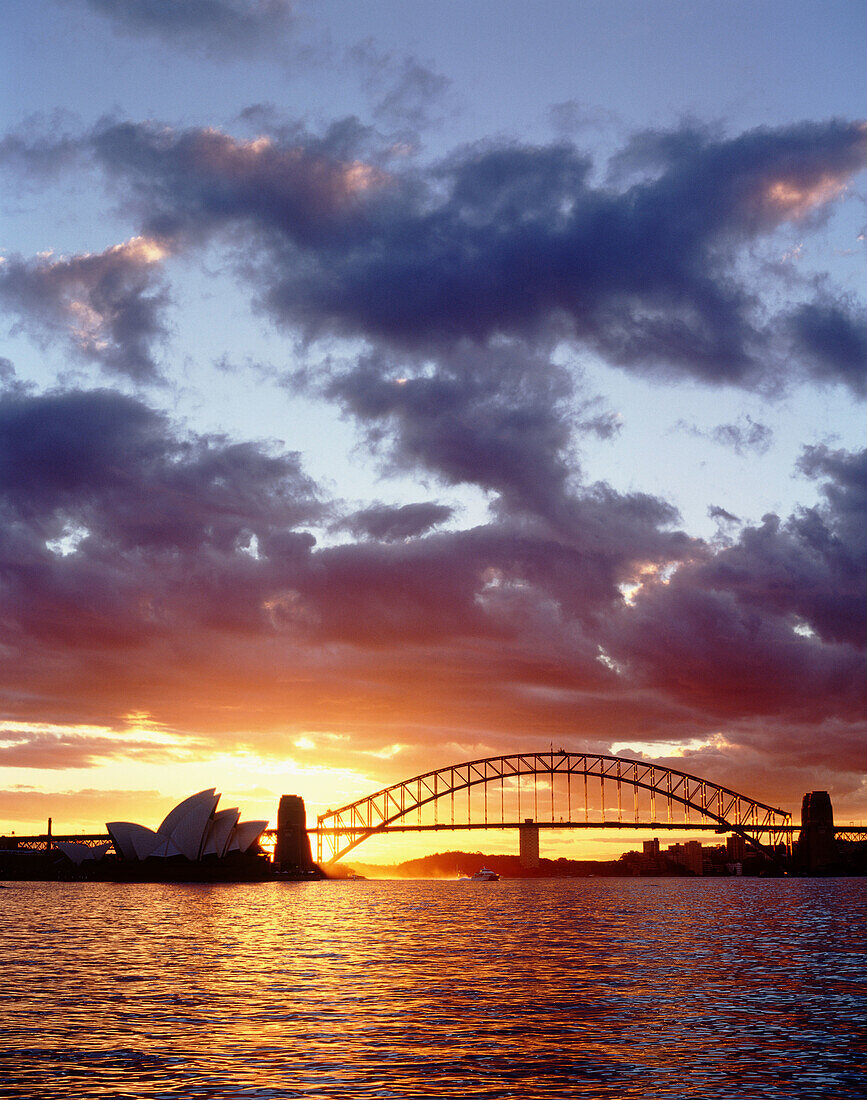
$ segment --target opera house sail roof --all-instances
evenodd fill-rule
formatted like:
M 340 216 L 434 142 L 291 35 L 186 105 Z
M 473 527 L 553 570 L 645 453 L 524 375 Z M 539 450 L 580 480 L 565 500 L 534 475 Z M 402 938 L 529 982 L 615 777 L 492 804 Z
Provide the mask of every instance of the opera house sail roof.
M 181 856 L 194 863 L 207 857 L 221 859 L 233 852 L 246 852 L 252 849 L 267 826 L 267 821 L 240 821 L 238 808 L 216 811 L 220 796 L 214 787 L 189 796 L 172 809 L 155 831 L 134 822 L 109 822 L 106 826 L 118 856 L 126 861 L 141 861 L 152 858 L 165 859 Z

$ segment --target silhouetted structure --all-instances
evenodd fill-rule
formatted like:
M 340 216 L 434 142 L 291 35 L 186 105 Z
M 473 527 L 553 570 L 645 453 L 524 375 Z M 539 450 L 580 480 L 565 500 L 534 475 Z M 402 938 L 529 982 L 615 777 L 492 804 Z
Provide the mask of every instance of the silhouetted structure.
M 280 800 L 278 810 L 278 822 L 275 855 L 275 862 L 280 870 L 286 872 L 309 871 L 314 868 L 310 843 L 306 826 L 306 811 L 303 798 L 297 795 L 283 795 Z
M 519 828 L 519 861 L 522 868 L 529 869 L 538 868 L 540 860 L 539 847 L 539 826 L 534 823 L 532 818 L 525 818 L 524 823 Z
M 293 795 L 280 799 L 278 841 L 282 865 L 271 859 L 259 843 L 268 821 L 241 821 L 238 808 L 216 810 L 220 795 L 212 787 L 186 798 L 169 812 L 156 830 L 134 822 L 113 821 L 107 824 L 108 835 L 53 836 L 50 818 L 47 833 L 37 837 L 0 838 L 0 878 L 51 880 L 85 879 L 102 881 L 145 882 L 241 882 L 325 877 L 312 861 L 303 799 Z
M 213 787 L 189 796 L 172 809 L 155 831 L 137 823 L 120 821 L 106 823 L 116 854 L 129 864 L 150 860 L 184 860 L 197 863 L 207 858 L 219 860 L 236 853 L 242 854 L 254 849 L 268 824 L 266 820 L 241 822 L 239 809 L 234 808 L 216 811 L 220 796 Z M 73 853 L 66 853 L 74 860 Z
M 340 860 L 368 837 L 403 832 L 472 829 L 522 829 L 527 823 L 521 808 L 533 804 L 535 828 L 598 828 L 707 829 L 743 833 L 754 848 L 779 864 L 785 859 L 792 830 L 790 814 L 702 778 L 657 764 L 614 756 L 553 750 L 546 752 L 518 753 L 451 764 L 401 781 L 358 800 L 318 816 L 316 828 L 311 830 L 317 837 L 317 862 L 327 866 Z M 591 811 L 589 780 L 595 789 Z
M 812 873 L 830 870 L 838 861 L 837 849 L 834 836 L 833 809 L 828 791 L 814 791 L 805 794 L 802 802 L 801 827 L 797 848 L 797 862 L 803 869 Z
M 804 796 L 801 827 L 792 824 L 791 815 L 695 776 L 655 764 L 602 755 L 561 751 L 515 754 L 455 764 L 402 781 L 348 805 L 318 816 L 317 826 L 308 831 L 303 797 L 288 794 L 280 800 L 277 829 L 268 829 L 265 822 L 240 822 L 238 809 L 217 811 L 216 789 L 199 792 L 175 807 L 155 831 L 132 822 L 110 822 L 107 834 L 55 835 L 50 818 L 46 832 L 32 836 L 0 837 L 0 878 L 93 878 L 129 881 L 250 881 L 328 877 L 319 865 L 322 851 L 331 850 L 330 866 L 369 836 L 433 830 L 518 829 L 521 849 L 515 864 L 535 874 L 552 861 L 539 859 L 540 829 L 639 829 L 732 832 L 724 846 L 703 848 L 695 842 L 674 846 L 661 854 L 658 837 L 644 843 L 644 852 L 628 852 L 611 866 L 631 874 L 778 874 L 791 870 L 808 874 L 867 874 L 867 824 L 835 826 L 829 792 L 815 791 Z M 313 863 L 309 836 L 317 835 L 317 862 Z M 599 781 L 595 800 L 588 797 L 590 779 Z M 522 816 L 522 801 L 533 806 L 534 817 Z
M 694 875 L 699 876 L 703 875 L 703 863 L 702 844 L 697 841 L 689 841 L 670 845 L 665 851 L 666 858 L 681 866 Z
M 751 853 L 746 842 L 742 836 L 736 834 L 726 838 L 726 855 L 728 860 L 733 863 L 743 863 Z
M 651 874 L 658 873 L 661 869 L 663 865 L 660 852 L 660 842 L 657 837 L 643 843 L 640 861 L 637 866 L 642 874 Z

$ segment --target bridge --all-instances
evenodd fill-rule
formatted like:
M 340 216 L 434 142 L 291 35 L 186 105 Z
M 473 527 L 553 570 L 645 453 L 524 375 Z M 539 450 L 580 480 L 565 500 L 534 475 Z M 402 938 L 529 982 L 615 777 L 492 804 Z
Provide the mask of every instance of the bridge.
M 393 834 L 486 829 L 515 829 L 538 833 L 538 829 L 715 831 L 740 836 L 750 848 L 776 861 L 790 861 L 794 836 L 799 832 L 811 850 L 819 844 L 819 861 L 827 859 L 835 841 L 865 841 L 867 827 L 834 825 L 830 801 L 824 791 L 805 796 L 801 825 L 793 825 L 791 814 L 687 772 L 622 757 L 551 749 L 547 752 L 516 753 L 453 764 L 406 779 L 318 817 L 316 827 L 305 831 L 316 838 L 318 864 L 333 865 L 368 838 Z M 112 840 L 107 834 L 52 835 L 50 818 L 47 833 L 11 838 L 18 851 L 50 849 L 57 842 L 72 841 L 95 848 Z M 292 835 L 304 836 L 303 799 L 290 795 L 300 806 L 300 817 Z M 279 829 L 268 829 L 262 836 L 268 842 L 277 843 Z
M 363 798 L 318 816 L 316 828 L 309 831 L 317 837 L 317 862 L 327 865 L 335 863 L 369 837 L 395 833 L 471 829 L 505 829 L 533 827 L 576 829 L 713 830 L 740 835 L 750 847 L 772 856 L 782 844 L 789 855 L 794 828 L 789 813 L 683 771 L 615 756 L 552 750 L 548 752 L 521 753 L 480 759 L 439 768 L 392 785 Z

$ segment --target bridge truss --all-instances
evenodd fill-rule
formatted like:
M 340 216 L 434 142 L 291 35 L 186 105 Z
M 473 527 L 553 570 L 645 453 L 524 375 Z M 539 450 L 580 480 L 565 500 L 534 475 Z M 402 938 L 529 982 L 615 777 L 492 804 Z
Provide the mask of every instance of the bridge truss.
M 90 848 L 98 848 L 111 839 L 108 833 L 102 834 L 57 834 L 46 833 L 42 834 L 17 837 L 13 835 L 0 838 L 1 846 L 4 850 L 21 851 L 44 851 L 61 842 L 74 842 Z
M 740 835 L 754 848 L 772 855 L 782 843 L 788 855 L 793 828 L 790 814 L 690 774 L 653 764 L 605 755 L 560 751 L 525 753 L 482 759 L 451 765 L 399 782 L 355 802 L 317 817 L 317 863 L 334 864 L 368 837 L 395 832 L 484 828 L 517 828 L 530 819 L 538 826 L 561 828 L 713 829 Z

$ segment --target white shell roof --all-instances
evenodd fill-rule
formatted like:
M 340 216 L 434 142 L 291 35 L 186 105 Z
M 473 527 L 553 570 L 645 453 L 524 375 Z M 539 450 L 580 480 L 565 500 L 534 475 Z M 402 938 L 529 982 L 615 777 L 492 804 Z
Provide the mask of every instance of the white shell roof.
M 255 821 L 239 822 L 234 829 L 227 847 L 227 852 L 237 851 L 244 852 L 253 846 L 267 826 L 269 822 L 257 820 Z
M 198 860 L 201 856 L 205 835 L 219 799 L 212 789 L 200 793 L 181 804 L 184 812 L 173 818 L 174 811 L 168 816 L 173 819 L 172 828 L 163 831 L 182 854 L 192 861 Z
M 215 788 L 209 788 L 188 797 L 170 810 L 156 831 L 133 822 L 110 822 L 107 827 L 117 852 L 125 860 L 143 860 L 150 857 L 165 858 L 182 855 L 193 862 L 205 855 L 221 857 L 232 851 L 245 852 L 254 845 L 268 825 L 267 821 L 239 822 L 239 809 L 233 808 L 217 812 L 216 807 L 220 797 Z
M 88 860 L 100 860 L 112 845 L 108 842 L 92 846 L 80 842 L 60 841 L 55 844 L 56 848 L 69 858 L 74 864 L 79 865 Z
M 216 788 L 211 788 L 190 796 L 179 803 L 168 813 L 157 829 L 158 834 L 171 835 L 179 821 L 201 800 L 207 796 L 212 797 L 216 795 L 214 802 L 215 806 L 220 796 L 216 794 Z
M 107 828 L 116 848 L 124 859 L 146 859 L 158 845 L 161 838 L 151 830 L 139 824 L 130 822 L 112 822 L 107 824 Z
M 240 811 L 236 808 L 217 811 L 211 820 L 206 834 L 202 851 L 202 856 L 213 855 L 221 857 L 225 854 L 232 832 L 239 819 Z

